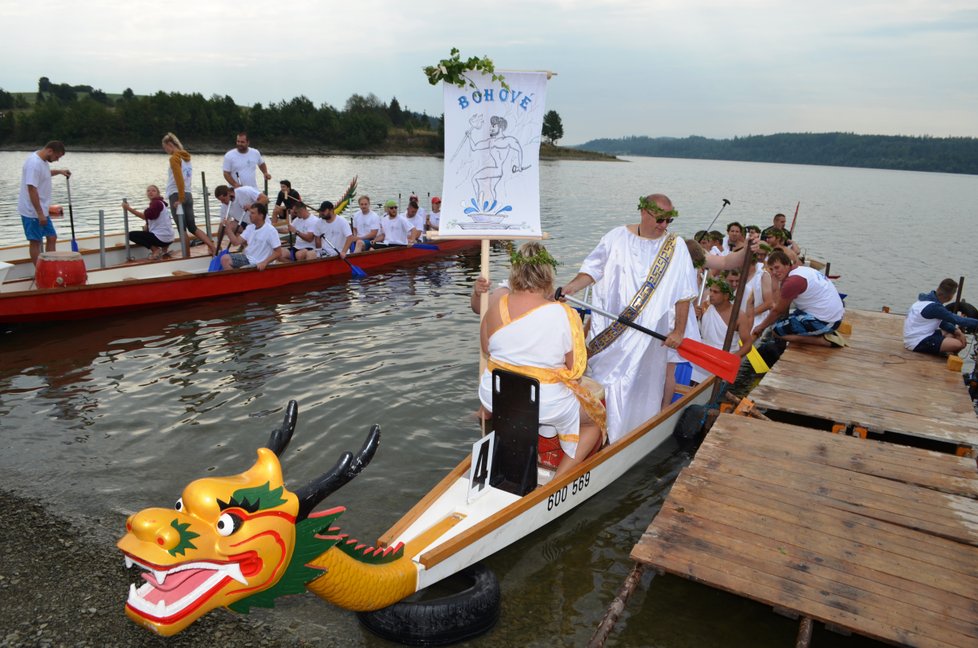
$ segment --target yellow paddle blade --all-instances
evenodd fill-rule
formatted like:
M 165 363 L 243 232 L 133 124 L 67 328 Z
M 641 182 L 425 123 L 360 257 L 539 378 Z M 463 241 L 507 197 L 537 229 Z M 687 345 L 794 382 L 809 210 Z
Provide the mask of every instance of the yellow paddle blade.
M 755 347 L 752 346 L 747 355 L 747 358 L 755 372 L 761 374 L 768 372 L 770 368 Z

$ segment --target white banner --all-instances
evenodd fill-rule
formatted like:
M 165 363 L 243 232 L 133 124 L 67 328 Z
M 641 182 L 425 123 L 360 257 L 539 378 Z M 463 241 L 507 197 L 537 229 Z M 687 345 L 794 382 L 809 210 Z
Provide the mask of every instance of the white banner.
M 487 237 L 541 236 L 539 189 L 539 153 L 546 94 L 547 73 L 504 72 L 506 87 L 487 76 L 475 73 L 470 76 L 478 89 L 445 84 L 445 150 L 442 212 L 440 234 L 478 238 Z

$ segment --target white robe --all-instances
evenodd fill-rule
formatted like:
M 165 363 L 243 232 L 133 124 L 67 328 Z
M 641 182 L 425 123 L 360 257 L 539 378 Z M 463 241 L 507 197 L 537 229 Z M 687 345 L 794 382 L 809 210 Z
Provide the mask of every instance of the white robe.
M 590 357 L 588 373 L 605 388 L 609 442 L 615 442 L 659 412 L 662 398 L 668 350 L 659 340 L 628 327 L 609 347 Z M 607 233 L 583 263 L 580 272 L 587 274 L 595 280 L 592 297 L 595 306 L 619 314 L 631 301 L 647 277 L 649 269 L 667 236 L 654 240 L 640 238 L 621 225 Z M 665 335 L 674 327 L 676 302 L 697 298 L 698 290 L 695 270 L 683 239 L 678 237 L 672 259 L 652 297 L 636 319 L 636 323 Z M 591 338 L 607 327 L 612 321 L 593 312 L 590 333 Z

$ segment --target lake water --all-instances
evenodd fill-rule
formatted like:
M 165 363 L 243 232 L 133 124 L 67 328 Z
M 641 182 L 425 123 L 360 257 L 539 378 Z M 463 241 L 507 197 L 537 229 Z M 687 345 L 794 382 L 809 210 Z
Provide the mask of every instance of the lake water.
M 31 494 L 59 513 L 101 518 L 104 527 L 79 531 L 105 539 L 121 535 L 126 514 L 147 506 L 170 505 L 187 482 L 209 473 L 234 474 L 249 465 L 291 398 L 301 406 L 296 436 L 284 460 L 286 481 L 293 489 L 327 469 L 342 451 L 357 448 L 371 423 L 383 426 L 382 448 L 368 469 L 327 501 L 349 509 L 339 522 L 346 532 L 371 543 L 461 459 L 478 433 L 475 423 L 478 321 L 467 302 L 478 268 L 478 254 L 466 254 L 379 272 L 360 282 L 334 282 L 225 299 L 116 319 L 23 328 L 0 334 L 0 488 Z M 716 224 L 718 230 L 731 220 L 768 226 L 775 211 L 791 215 L 800 200 L 796 237 L 810 256 L 829 261 L 850 307 L 904 311 L 920 291 L 933 289 L 944 276 L 969 276 L 965 295 L 978 302 L 974 238 L 978 177 L 954 175 L 790 165 L 636 158 L 620 163 L 563 161 L 540 163 L 543 226 L 565 282 L 605 230 L 634 219 L 638 196 L 658 190 L 671 196 L 681 215 L 672 228 L 687 235 L 710 224 L 724 197 L 731 201 Z M 573 513 L 488 560 L 503 586 L 503 616 L 495 631 L 476 645 L 580 645 L 586 642 L 631 567 L 628 554 L 661 503 L 685 459 L 669 445 Z M 781 646 L 790 644 L 797 625 L 758 605 L 674 578 L 658 578 L 636 592 L 614 636 L 613 646 Z M 434 158 L 273 157 L 266 160 L 275 179 L 288 178 L 309 203 L 338 197 L 355 174 L 374 202 L 416 191 L 423 197 L 440 192 L 442 161 Z M 121 229 L 123 196 L 141 208 L 146 184 L 165 182 L 165 155 L 69 154 L 55 166 L 70 168 L 77 235 L 97 232 L 98 209 L 105 210 L 109 230 Z M 359 628 L 354 617 L 308 595 L 281 600 L 276 611 L 258 613 L 270 622 L 288 624 L 307 637 L 342 637 L 352 645 L 384 645 Z M 24 152 L 0 152 L 0 243 L 22 240 L 15 199 Z M 205 170 L 211 190 L 220 182 L 220 155 L 194 156 L 197 213 L 202 222 L 199 172 Z M 492 246 L 492 274 L 497 281 L 506 275 L 507 243 Z M 54 202 L 67 205 L 64 178 L 55 177 Z M 62 238 L 70 238 L 67 217 L 57 223 Z M 866 645 L 832 636 L 830 645 Z M 119 591 L 120 615 L 126 593 Z

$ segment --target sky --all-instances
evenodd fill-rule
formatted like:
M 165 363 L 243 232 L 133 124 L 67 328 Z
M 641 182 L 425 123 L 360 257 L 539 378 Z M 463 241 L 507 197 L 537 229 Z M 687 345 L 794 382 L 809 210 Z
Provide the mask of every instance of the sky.
M 567 144 L 632 135 L 723 138 L 783 132 L 845 131 L 866 134 L 978 136 L 978 4 L 973 0 L 714 0 L 499 0 L 489 3 L 369 0 L 335 2 L 292 0 L 280 4 L 247 0 L 151 0 L 38 0 L 31 2 L 0 0 L 0 89 L 32 92 L 43 75 L 55 83 L 84 84 L 115 94 L 129 87 L 138 95 L 157 91 L 229 95 L 240 105 L 269 104 L 301 95 L 341 108 L 352 94 L 374 94 L 386 102 L 395 96 L 402 107 L 436 116 L 442 112 L 442 90 L 429 85 L 421 70 L 460 48 L 463 57 L 488 55 L 500 70 L 553 70 L 546 105 L 561 115 Z

